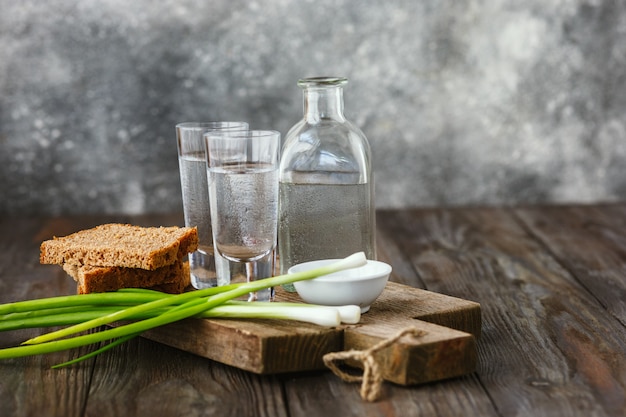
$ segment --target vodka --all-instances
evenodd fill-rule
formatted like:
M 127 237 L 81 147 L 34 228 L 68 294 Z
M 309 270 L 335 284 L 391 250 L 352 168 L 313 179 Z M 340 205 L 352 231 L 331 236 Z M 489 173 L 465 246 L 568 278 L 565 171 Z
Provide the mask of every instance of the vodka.
M 289 267 L 299 263 L 320 259 L 342 258 L 358 251 L 364 251 L 368 259 L 375 259 L 374 231 L 371 226 L 374 214 L 370 204 L 370 184 L 309 184 L 281 182 L 279 186 L 280 199 L 279 230 L 279 254 L 281 273 L 286 273 Z
M 203 135 L 208 132 L 235 131 L 248 131 L 248 124 L 244 122 L 188 122 L 176 124 L 176 134 L 185 222 L 186 227 L 197 227 L 198 233 L 198 250 L 188 255 L 190 267 L 192 284 L 196 289 L 217 286 L 216 269 L 225 263 L 218 255 L 214 255 L 211 228 L 206 166 L 206 149 Z
M 205 287 L 209 281 L 211 287 L 217 285 L 215 263 L 212 242 L 211 217 L 208 204 L 209 198 L 205 157 L 204 153 L 199 152 L 184 155 L 179 157 L 184 216 L 186 225 L 197 227 L 199 241 L 208 243 L 199 246 L 198 250 L 189 255 L 189 260 L 192 283 L 195 287 L 201 281 Z
M 210 168 L 209 173 L 209 185 L 210 193 L 213 197 L 211 201 L 211 210 L 214 214 L 212 226 L 214 230 L 215 242 L 219 254 L 230 260 L 242 262 L 252 262 L 268 255 L 275 249 L 277 236 L 278 182 L 278 168 L 265 164 L 249 164 L 245 166 Z

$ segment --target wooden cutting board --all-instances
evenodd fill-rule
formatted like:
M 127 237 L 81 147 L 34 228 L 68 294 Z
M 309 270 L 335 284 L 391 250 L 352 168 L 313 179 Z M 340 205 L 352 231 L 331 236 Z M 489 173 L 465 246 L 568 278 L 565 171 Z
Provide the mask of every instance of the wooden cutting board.
M 476 339 L 481 333 L 481 311 L 478 303 L 389 282 L 380 297 L 373 303 L 368 313 L 362 314 L 360 324 L 328 328 L 301 322 L 281 320 L 187 319 L 143 333 L 146 338 L 229 365 L 259 374 L 269 374 L 324 369 L 323 356 L 327 353 L 353 349 L 360 350 L 367 349 L 409 327 L 413 327 L 425 333 L 420 337 L 405 336 L 375 356 L 383 371 L 383 379 L 402 385 L 411 385 L 454 377 L 473 372 L 477 364 Z M 300 301 L 296 294 L 277 289 L 277 301 Z

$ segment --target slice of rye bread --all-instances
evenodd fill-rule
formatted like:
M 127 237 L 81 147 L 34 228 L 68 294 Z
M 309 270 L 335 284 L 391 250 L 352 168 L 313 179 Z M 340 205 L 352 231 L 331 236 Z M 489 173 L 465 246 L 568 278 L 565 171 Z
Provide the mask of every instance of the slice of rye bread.
M 177 261 L 173 264 L 162 267 L 152 271 L 139 268 L 107 267 L 96 267 L 87 265 L 79 266 L 68 264 L 63 264 L 63 268 L 77 283 L 77 294 L 100 292 L 115 291 L 122 288 L 149 288 L 170 293 L 181 293 L 190 285 L 190 274 L 188 262 Z
M 142 227 L 125 224 L 104 224 L 91 229 L 83 230 L 64 237 L 58 237 L 42 242 L 40 249 L 40 263 L 45 264 L 62 264 L 138 268 L 153 270 L 180 261 L 187 254 L 196 250 L 198 245 L 197 229 L 185 227 Z

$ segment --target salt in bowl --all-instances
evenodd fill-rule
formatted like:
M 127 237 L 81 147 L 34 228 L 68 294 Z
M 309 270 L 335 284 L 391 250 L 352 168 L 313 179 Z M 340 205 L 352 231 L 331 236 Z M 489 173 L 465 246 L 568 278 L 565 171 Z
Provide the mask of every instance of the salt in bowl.
M 392 269 L 390 265 L 379 261 L 367 260 L 367 264 L 360 267 L 348 269 L 308 280 L 299 281 L 294 283 L 295 288 L 300 297 L 307 303 L 330 306 L 351 305 L 358 305 L 363 313 L 367 312 L 372 304 L 383 291 L 387 282 Z M 313 269 L 336 262 L 338 259 L 329 259 L 306 262 L 289 268 L 288 273 L 294 273 Z

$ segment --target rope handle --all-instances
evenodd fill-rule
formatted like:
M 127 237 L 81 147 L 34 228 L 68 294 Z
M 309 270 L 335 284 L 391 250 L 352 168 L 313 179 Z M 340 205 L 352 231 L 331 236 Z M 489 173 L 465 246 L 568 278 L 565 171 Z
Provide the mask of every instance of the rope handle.
M 389 338 L 382 341 L 366 350 L 353 350 L 327 353 L 323 357 L 324 364 L 337 376 L 346 382 L 362 382 L 360 392 L 361 398 L 369 402 L 375 402 L 380 398 L 382 391 L 383 376 L 379 365 L 375 358 L 375 354 L 379 351 L 395 343 L 401 338 L 406 335 L 410 335 L 417 338 L 426 335 L 425 331 L 414 328 L 406 328 Z M 339 369 L 338 362 L 346 360 L 353 360 L 361 363 L 363 368 L 363 375 L 352 375 Z

